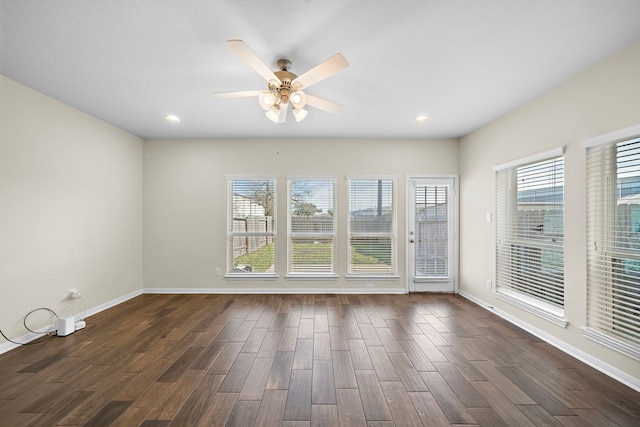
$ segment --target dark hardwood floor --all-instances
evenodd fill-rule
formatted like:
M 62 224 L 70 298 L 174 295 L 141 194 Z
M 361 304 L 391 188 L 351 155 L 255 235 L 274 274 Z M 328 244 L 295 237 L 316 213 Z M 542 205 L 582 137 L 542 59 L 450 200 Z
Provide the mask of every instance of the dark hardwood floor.
M 640 394 L 456 295 L 403 295 L 144 295 L 88 318 L 86 328 L 66 337 L 54 337 L 42 344 L 21 347 L 0 356 L 0 426 L 278 426 L 526 426 L 640 426 Z

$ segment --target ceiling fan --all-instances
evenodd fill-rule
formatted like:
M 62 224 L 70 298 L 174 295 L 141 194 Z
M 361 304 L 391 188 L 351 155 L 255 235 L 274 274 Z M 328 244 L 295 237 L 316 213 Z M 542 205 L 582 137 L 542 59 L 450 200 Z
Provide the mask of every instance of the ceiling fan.
M 266 111 L 266 115 L 273 123 L 285 123 L 288 106 L 291 104 L 293 114 L 297 122 L 303 120 L 309 113 L 303 108 L 307 105 L 332 113 L 337 113 L 343 106 L 328 100 L 305 93 L 303 90 L 318 82 L 331 76 L 345 68 L 349 65 L 344 57 L 338 53 L 303 74 L 299 76 L 289 71 L 292 63 L 286 59 L 277 60 L 279 71 L 271 71 L 242 40 L 233 39 L 227 41 L 227 45 L 231 48 L 233 52 L 243 60 L 268 82 L 267 90 L 242 91 L 214 93 L 217 97 L 226 98 L 248 97 L 257 96 L 261 107 Z

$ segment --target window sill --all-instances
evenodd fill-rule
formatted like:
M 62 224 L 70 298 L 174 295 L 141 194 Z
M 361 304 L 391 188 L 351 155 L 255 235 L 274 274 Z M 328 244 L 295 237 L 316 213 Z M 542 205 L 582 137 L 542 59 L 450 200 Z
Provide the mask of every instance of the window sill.
M 224 279 L 239 280 L 253 280 L 257 279 L 264 280 L 274 280 L 279 278 L 278 274 L 274 273 L 229 273 L 224 275 Z
M 632 345 L 622 340 L 608 335 L 599 331 L 587 327 L 582 329 L 582 333 L 584 337 L 636 360 L 640 361 L 640 347 Z
M 396 280 L 400 279 L 400 276 L 393 274 L 359 274 L 349 273 L 345 275 L 345 280 Z
M 285 279 L 290 280 L 337 280 L 339 277 L 339 275 L 335 273 L 289 273 L 285 275 Z
M 413 279 L 414 284 L 415 283 L 440 283 L 449 282 L 453 280 L 449 277 L 432 277 L 428 278 L 422 277 L 417 277 Z
M 507 289 L 499 289 L 495 295 L 497 298 L 537 316 L 554 324 L 563 328 L 566 328 L 569 323 L 564 317 L 564 310 L 550 305 L 513 290 Z

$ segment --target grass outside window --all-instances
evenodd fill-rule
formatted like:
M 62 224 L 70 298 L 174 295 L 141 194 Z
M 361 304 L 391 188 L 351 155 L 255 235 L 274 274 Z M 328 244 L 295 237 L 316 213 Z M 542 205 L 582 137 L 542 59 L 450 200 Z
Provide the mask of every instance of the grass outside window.
M 331 266 L 333 260 L 332 243 L 306 242 L 304 243 L 294 243 L 295 250 L 294 263 L 299 264 L 320 266 L 324 265 Z M 234 258 L 234 266 L 241 265 L 251 266 L 252 272 L 260 273 L 270 271 L 273 267 L 273 263 L 275 251 L 274 243 L 270 243 L 248 254 Z M 373 251 L 371 247 L 366 245 L 355 245 L 350 247 L 350 260 L 353 265 L 390 265 L 390 251 Z

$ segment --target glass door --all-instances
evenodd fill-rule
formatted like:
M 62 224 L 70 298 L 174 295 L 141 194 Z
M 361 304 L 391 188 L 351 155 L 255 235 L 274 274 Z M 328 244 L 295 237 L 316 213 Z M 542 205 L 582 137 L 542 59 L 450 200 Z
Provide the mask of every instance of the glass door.
M 409 291 L 422 292 L 457 292 L 457 204 L 456 177 L 448 176 L 446 177 L 409 177 L 408 184 L 407 210 L 408 214 L 407 230 L 408 254 L 407 260 L 408 284 Z

